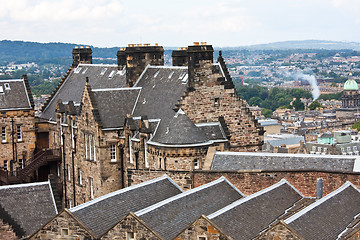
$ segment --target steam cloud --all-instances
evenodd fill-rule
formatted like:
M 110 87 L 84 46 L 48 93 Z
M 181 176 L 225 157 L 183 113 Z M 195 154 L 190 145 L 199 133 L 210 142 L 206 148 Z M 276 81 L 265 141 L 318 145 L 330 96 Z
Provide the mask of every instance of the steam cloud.
M 319 98 L 320 94 L 320 91 L 317 84 L 317 81 L 314 75 L 305 74 L 300 72 L 299 72 L 295 74 L 295 78 L 296 80 L 301 79 L 308 81 L 311 86 L 312 90 L 312 94 L 313 100 L 314 101 Z

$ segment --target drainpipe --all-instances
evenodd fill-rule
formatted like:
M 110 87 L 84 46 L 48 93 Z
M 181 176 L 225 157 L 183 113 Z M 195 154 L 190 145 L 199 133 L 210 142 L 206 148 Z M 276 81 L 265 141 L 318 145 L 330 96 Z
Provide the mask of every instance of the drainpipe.
M 63 141 L 61 142 L 63 143 L 62 146 L 63 167 L 64 183 L 64 208 L 67 208 L 67 193 L 66 180 L 67 182 L 66 175 L 66 169 L 65 152 L 65 139 L 64 132 L 61 136 Z
M 323 180 L 322 178 L 318 178 L 317 181 L 317 188 L 316 195 L 316 199 L 321 199 L 323 195 Z
M 74 133 L 74 148 L 72 152 L 72 159 L 73 181 L 73 203 L 75 208 L 76 204 L 76 193 L 75 189 L 76 191 L 75 176 L 75 168 L 74 159 L 74 155 L 76 152 L 76 136 Z

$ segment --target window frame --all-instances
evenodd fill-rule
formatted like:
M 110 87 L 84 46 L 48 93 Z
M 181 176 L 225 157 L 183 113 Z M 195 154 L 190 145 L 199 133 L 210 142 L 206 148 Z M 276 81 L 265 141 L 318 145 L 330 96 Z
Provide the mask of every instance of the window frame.
M 7 141 L 7 135 L 6 132 L 7 134 L 6 127 L 7 126 L 2 126 L 1 133 L 2 143 L 6 143 Z
M 16 128 L 16 137 L 18 142 L 22 141 L 23 140 L 22 135 L 22 126 L 21 125 L 17 125 Z
M 117 148 L 116 144 L 110 144 L 110 162 L 117 162 Z

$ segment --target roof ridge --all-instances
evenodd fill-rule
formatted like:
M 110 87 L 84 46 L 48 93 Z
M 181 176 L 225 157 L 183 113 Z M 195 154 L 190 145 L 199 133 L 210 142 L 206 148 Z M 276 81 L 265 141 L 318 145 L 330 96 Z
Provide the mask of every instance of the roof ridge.
M 150 184 L 154 183 L 167 179 L 169 180 L 170 179 L 165 173 L 163 176 L 144 182 L 128 187 L 118 190 L 113 192 L 94 199 L 92 200 L 77 206 L 68 210 L 71 212 L 75 212 L 82 209 L 92 205 L 106 199 L 110 198 L 119 194 L 123 193 L 142 187 L 146 186 Z M 174 185 L 179 188 L 179 186 L 175 183 L 172 180 L 171 182 L 172 184 L 176 184 Z
M 359 189 L 358 189 L 350 182 L 348 181 L 345 183 L 340 187 L 334 191 L 330 193 L 324 197 L 311 204 L 292 216 L 284 220 L 285 223 L 288 224 L 294 221 L 313 209 L 317 207 L 326 201 L 330 199 L 343 191 L 350 186 L 354 188 L 360 193 Z
M 259 191 L 244 198 L 240 199 L 217 211 L 209 215 L 208 216 L 209 219 L 212 219 L 236 207 L 248 201 L 256 198 L 277 188 L 284 184 L 286 184 L 292 188 L 293 190 L 294 188 L 287 180 L 283 179 L 282 178 L 279 182 Z M 295 192 L 299 193 L 298 191 Z M 304 197 L 301 195 L 300 195 L 300 196 Z
M 135 212 L 135 216 L 136 215 L 139 217 L 151 211 L 167 204 L 174 201 L 195 193 L 205 189 L 219 183 L 224 181 L 226 179 L 223 176 L 218 179 L 209 183 L 205 184 L 187 191 L 176 195 L 174 196 L 154 204 L 150 206 Z
M 35 186 L 46 185 L 50 182 L 49 181 L 45 181 L 43 182 L 28 183 L 18 184 L 10 185 L 0 186 L 0 190 L 5 189 L 13 188 L 28 187 Z

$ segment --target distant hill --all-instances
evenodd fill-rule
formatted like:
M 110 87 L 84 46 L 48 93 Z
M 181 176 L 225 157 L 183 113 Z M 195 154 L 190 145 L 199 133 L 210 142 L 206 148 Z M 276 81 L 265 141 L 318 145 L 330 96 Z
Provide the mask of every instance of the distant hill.
M 72 49 L 76 46 L 86 46 L 81 44 L 59 43 L 42 43 L 34 42 L 16 41 L 2 40 L 0 43 L 0 61 L 34 61 L 54 59 L 65 58 L 72 59 Z M 92 48 L 93 52 L 93 57 L 106 58 L 116 58 L 116 54 L 119 47 L 107 48 L 99 48 L 87 45 Z
M 360 50 L 360 43 L 356 42 L 329 41 L 323 40 L 304 40 L 300 41 L 288 41 L 276 42 L 265 44 L 260 44 L 238 47 L 242 49 L 259 50 L 269 50 L 273 49 L 274 50 L 297 49 L 317 49 L 336 50 L 345 49 Z

